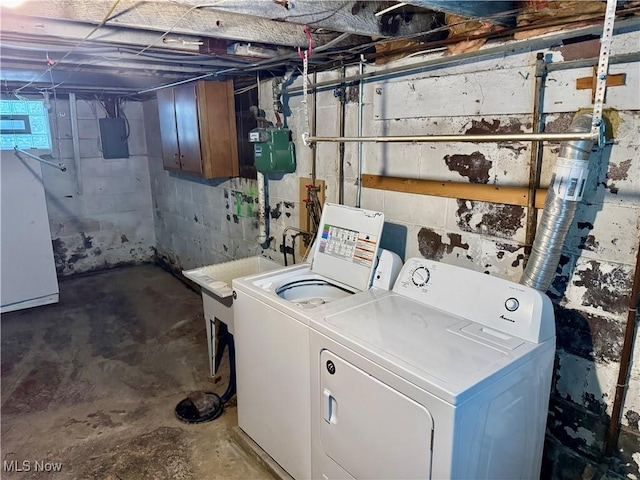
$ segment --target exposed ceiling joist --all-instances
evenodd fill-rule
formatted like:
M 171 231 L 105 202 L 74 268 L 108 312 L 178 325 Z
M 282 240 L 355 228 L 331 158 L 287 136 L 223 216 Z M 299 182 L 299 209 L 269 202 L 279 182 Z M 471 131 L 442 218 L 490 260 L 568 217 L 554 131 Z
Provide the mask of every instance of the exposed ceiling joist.
M 36 18 L 22 15 L 18 15 L 2 11 L 2 38 L 6 37 L 7 34 L 28 35 L 33 38 L 42 37 L 48 37 L 78 42 L 85 38 L 96 26 L 88 23 L 80 23 L 72 21 L 43 18 Z M 99 42 L 107 44 L 128 45 L 135 47 L 143 48 L 160 39 L 161 33 L 113 27 L 107 24 L 103 26 L 90 37 L 91 42 Z M 156 46 L 181 52 L 189 52 L 198 53 L 201 40 L 200 36 L 180 35 L 169 35 Z
M 308 46 L 308 41 L 302 27 L 295 28 L 286 23 L 205 8 L 203 3 L 201 8 L 173 2 L 149 2 L 134 0 L 120 0 L 106 25 L 162 32 L 170 31 L 176 34 L 213 37 L 219 39 L 300 47 Z M 13 10 L 18 14 L 36 17 L 72 21 L 95 24 L 101 23 L 114 2 L 110 0 L 55 0 L 32 0 Z M 313 44 L 320 45 L 336 37 L 335 33 L 321 35 L 313 34 Z
M 65 84 L 65 91 L 107 91 L 111 93 L 125 93 L 130 94 L 148 87 L 150 83 L 150 77 L 141 72 L 128 72 L 106 68 L 92 67 L 79 71 L 53 70 L 45 76 L 48 83 L 33 84 L 40 88 L 46 88 L 47 86 Z M 25 84 L 38 78 L 40 71 L 34 71 L 20 62 L 3 62 L 2 80 L 10 85 Z M 167 72 L 163 77 L 166 82 L 172 79 L 180 80 L 185 76 Z M 156 82 L 158 77 L 154 76 Z
M 145 70 L 150 73 L 161 74 L 168 72 L 174 72 L 178 74 L 199 74 L 217 69 L 238 66 L 238 64 L 214 59 L 206 64 L 202 63 L 190 64 L 186 62 L 171 62 L 164 59 L 161 64 L 158 60 L 133 58 L 129 55 L 114 52 L 99 56 L 87 57 L 75 57 L 72 62 L 60 65 L 59 70 L 76 70 L 80 67 L 88 70 L 95 66 L 117 69 Z M 4 68 L 7 62 L 22 62 L 23 66 L 30 66 L 35 69 L 39 68 L 43 70 L 47 68 L 46 59 L 43 55 L 37 58 L 19 51 L 3 48 L 2 60 Z M 56 58 L 56 56 L 49 53 L 50 57 Z M 43 79 L 48 80 L 47 75 Z
M 288 0 L 266 1 L 226 0 L 211 8 L 216 10 L 265 18 L 282 22 L 307 25 L 314 28 L 320 28 L 342 32 L 350 32 L 358 35 L 380 37 L 395 37 L 413 35 L 428 32 L 433 26 L 435 13 L 423 11 L 413 13 L 407 20 L 402 19 L 391 27 L 382 19 L 376 16 L 377 2 L 332 1 L 322 0 Z M 183 0 L 184 4 L 197 5 L 200 0 Z

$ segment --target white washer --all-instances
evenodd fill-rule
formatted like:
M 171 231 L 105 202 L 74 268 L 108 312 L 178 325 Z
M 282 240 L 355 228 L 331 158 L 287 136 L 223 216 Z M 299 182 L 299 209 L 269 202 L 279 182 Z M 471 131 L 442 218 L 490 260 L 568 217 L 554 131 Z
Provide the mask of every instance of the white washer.
M 381 257 L 374 279 L 374 271 L 384 219 L 382 213 L 327 203 L 323 210 L 318 238 L 315 244 L 311 264 L 302 264 L 258 275 L 233 280 L 237 378 L 238 424 L 254 441 L 294 478 L 305 479 L 311 477 L 311 443 L 309 345 L 309 311 L 324 315 L 359 304 L 359 297 L 373 285 L 383 285 L 386 278 L 389 289 L 401 265 L 398 255 Z
M 314 312 L 310 314 L 311 340 L 312 474 L 313 478 L 402 479 L 524 479 L 539 478 L 555 347 L 554 314 L 550 300 L 540 292 L 521 285 L 461 268 L 414 257 L 406 262 L 391 292 L 364 292 L 358 305 L 335 312 Z

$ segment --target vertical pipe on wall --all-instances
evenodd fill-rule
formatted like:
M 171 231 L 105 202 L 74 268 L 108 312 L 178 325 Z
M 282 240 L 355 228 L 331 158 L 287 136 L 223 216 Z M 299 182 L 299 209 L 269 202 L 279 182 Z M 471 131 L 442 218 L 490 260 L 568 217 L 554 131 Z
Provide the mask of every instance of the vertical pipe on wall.
M 537 211 L 535 207 L 535 196 L 536 190 L 539 186 L 541 171 L 543 152 L 541 141 L 534 141 L 531 145 L 531 161 L 529 173 L 526 231 L 525 244 L 527 248 L 531 247 L 535 237 L 537 222 Z M 541 112 L 545 85 L 546 73 L 546 67 L 543 53 L 538 53 L 536 58 L 535 75 L 535 83 L 532 128 L 533 133 L 541 133 L 544 129 L 543 117 Z
M 311 127 L 310 125 L 311 136 L 315 136 L 317 132 L 316 133 L 317 117 L 317 90 L 314 88 L 312 92 L 312 102 Z M 311 168 L 311 172 L 312 186 L 315 187 L 316 185 L 317 169 L 317 146 L 314 142 L 311 146 L 312 163 Z M 317 75 L 314 71 L 313 76 L 313 83 L 315 84 L 317 80 Z
M 338 192 L 338 204 L 344 204 L 344 192 L 345 182 L 344 173 L 345 151 L 345 142 L 339 142 L 339 169 Z M 339 136 L 344 138 L 345 132 L 345 120 L 346 112 L 345 105 L 346 101 L 345 86 L 344 84 L 340 84 L 336 91 L 336 95 L 339 100 Z M 341 70 L 341 78 L 345 78 L 345 66 Z
M 268 248 L 269 244 L 268 239 L 268 228 L 266 210 L 267 210 L 266 203 L 266 183 L 265 185 L 266 180 L 264 176 L 261 172 L 257 172 L 257 192 L 258 214 L 258 243 L 264 248 Z
M 362 137 L 363 133 L 363 94 L 364 82 L 362 77 L 364 72 L 364 57 L 361 53 L 359 65 L 359 74 L 360 78 L 359 82 L 358 109 L 358 137 Z M 357 153 L 358 157 L 357 172 L 357 184 L 356 207 L 361 208 L 362 183 L 363 161 L 362 142 L 358 142 L 358 148 Z
M 633 340 L 635 331 L 637 314 L 637 309 L 640 298 L 640 246 L 639 246 L 636 259 L 636 263 L 631 292 L 628 305 L 627 320 L 621 355 L 620 364 L 610 422 L 608 427 L 604 453 L 606 457 L 611 457 L 616 446 L 620 429 L 620 419 L 623 402 L 628 383 L 629 370 L 633 348 Z
M 267 212 L 266 178 L 261 172 L 256 172 L 257 193 L 258 215 L 258 232 L 257 241 L 260 246 L 265 249 L 269 247 L 270 242 L 269 237 L 269 226 Z M 257 101 L 258 113 L 261 99 L 261 93 L 259 72 L 256 73 L 257 93 Z
M 71 123 L 72 140 L 73 150 L 73 161 L 76 178 L 76 190 L 78 194 L 83 194 L 83 187 L 81 169 L 80 157 L 79 134 L 77 112 L 76 101 L 76 97 L 75 93 L 69 93 L 69 99 Z

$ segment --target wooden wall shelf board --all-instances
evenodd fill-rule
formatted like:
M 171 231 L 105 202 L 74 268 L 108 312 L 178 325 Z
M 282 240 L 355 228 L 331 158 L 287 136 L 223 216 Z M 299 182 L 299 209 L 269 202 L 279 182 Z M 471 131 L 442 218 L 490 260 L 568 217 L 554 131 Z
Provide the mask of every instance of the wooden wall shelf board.
M 429 180 L 381 176 L 365 174 L 362 178 L 362 185 L 367 188 L 386 190 L 451 198 L 455 198 L 512 205 L 527 206 L 529 193 L 527 187 L 516 187 L 454 182 L 445 182 Z M 543 208 L 546 196 L 546 189 L 537 189 L 535 195 L 535 208 Z
M 301 177 L 299 180 L 299 199 L 300 205 L 299 224 L 299 228 L 306 231 L 310 231 L 309 219 L 307 215 L 306 203 L 307 195 L 307 185 L 313 184 L 311 178 L 307 178 Z M 318 189 L 318 198 L 322 206 L 324 206 L 326 196 L 325 193 L 325 182 L 322 180 L 316 180 L 316 186 Z M 308 247 L 300 240 L 298 248 L 300 254 L 304 254 Z

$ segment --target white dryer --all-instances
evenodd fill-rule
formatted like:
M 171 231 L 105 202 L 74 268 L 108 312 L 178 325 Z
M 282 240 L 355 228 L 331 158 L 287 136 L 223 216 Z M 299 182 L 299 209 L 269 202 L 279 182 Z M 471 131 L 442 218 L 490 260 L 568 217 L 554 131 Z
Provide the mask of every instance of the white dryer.
M 388 252 L 380 256 L 378 247 L 384 221 L 382 213 L 327 203 L 323 211 L 320 231 L 315 243 L 311 264 L 301 264 L 261 274 L 233 280 L 237 381 L 238 424 L 258 445 L 295 479 L 306 479 L 311 477 L 311 445 L 309 345 L 309 311 L 324 315 L 338 310 L 352 307 L 358 304 L 360 296 L 372 286 L 377 290 L 384 287 L 390 288 L 401 267 L 399 257 Z
M 314 312 L 310 314 L 311 339 L 312 477 L 319 479 L 349 478 L 364 479 L 539 479 L 555 347 L 555 329 L 552 305 L 545 295 L 531 288 L 462 268 L 414 257 L 406 262 L 391 292 L 363 292 L 358 305 L 330 313 Z

